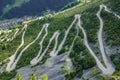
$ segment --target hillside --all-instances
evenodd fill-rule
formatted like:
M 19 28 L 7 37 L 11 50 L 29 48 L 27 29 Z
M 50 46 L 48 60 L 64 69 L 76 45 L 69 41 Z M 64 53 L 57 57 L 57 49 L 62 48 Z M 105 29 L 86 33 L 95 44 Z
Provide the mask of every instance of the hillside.
M 119 7 L 120 5 L 120 1 L 116 0 L 115 1 L 111 0 L 86 0 L 86 2 L 83 2 L 73 7 L 55 14 L 49 14 L 42 17 L 38 19 L 34 19 L 30 21 L 26 21 L 22 24 L 20 25 L 16 25 L 9 29 L 1 30 L 0 31 L 0 72 L 1 72 L 0 76 L 0 80 L 16 80 L 16 76 L 17 74 L 21 74 L 23 78 L 23 80 L 29 80 L 32 74 L 36 74 L 39 79 L 42 75 L 47 74 L 49 78 L 49 80 L 88 80 L 114 80 L 119 79 L 120 75 L 120 25 L 120 11 Z
M 1 0 L 0 3 L 1 3 L 0 8 L 0 18 L 6 19 L 17 18 L 23 17 L 26 16 L 37 16 L 44 15 L 42 14 L 48 10 L 55 11 L 57 11 L 59 10 L 69 3 L 74 2 L 76 2 L 76 0 L 13 0 L 9 1 L 11 0 L 8 0 L 4 1 L 6 0 Z

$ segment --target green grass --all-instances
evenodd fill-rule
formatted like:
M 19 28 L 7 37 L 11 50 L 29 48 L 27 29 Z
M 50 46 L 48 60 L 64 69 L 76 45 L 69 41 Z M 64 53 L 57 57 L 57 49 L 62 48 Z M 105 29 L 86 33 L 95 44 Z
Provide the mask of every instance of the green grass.
M 40 30 L 41 27 L 42 29 L 42 25 L 45 23 L 50 23 L 50 25 L 48 29 L 49 34 L 45 40 L 43 44 L 44 45 L 43 47 L 44 49 L 47 45 L 50 38 L 53 34 L 55 31 L 59 30 L 61 34 L 59 38 L 59 44 L 61 40 L 62 40 L 64 32 L 68 27 L 70 25 L 74 18 L 74 15 L 77 13 L 75 12 L 80 13 L 84 11 L 86 11 L 84 10 L 91 8 L 85 7 L 89 4 L 90 5 L 91 3 L 89 3 L 87 4 L 82 7 L 82 10 L 80 6 L 80 8 L 76 7 L 75 8 L 70 11 L 72 11 L 71 14 L 66 15 L 67 12 L 68 14 L 68 12 L 67 10 L 64 14 L 62 13 L 59 14 L 54 16 L 55 17 L 49 18 L 44 19 L 46 20 L 37 21 L 33 22 L 30 24 L 26 33 L 27 36 L 25 36 L 25 44 L 23 45 L 26 45 L 30 42 L 29 41 L 35 40 L 34 39 L 37 35 Z M 23 58 L 22 57 L 18 63 L 18 66 L 17 67 L 19 68 L 23 66 L 28 65 L 31 59 L 34 58 L 35 54 L 36 56 L 39 50 L 39 44 L 38 44 L 40 40 L 43 37 L 39 37 L 41 38 L 39 39 L 34 43 L 36 44 L 31 45 L 29 49 L 28 47 L 28 50 L 25 51 L 22 56 Z M 65 44 L 63 48 L 59 53 L 64 53 L 64 48 L 66 45 L 66 44 L 69 45 L 73 39 L 75 37 L 72 37 L 72 35 L 75 35 L 75 30 L 74 28 L 76 27 L 73 27 L 73 28 L 68 36 L 68 37 L 71 36 L 71 37 L 71 39 L 68 38 L 67 42 Z M 97 2 L 96 4 L 98 4 L 93 6 L 95 7 L 102 2 L 102 1 L 98 3 Z M 48 51 L 50 51 L 46 53 L 48 53 L 51 51 L 51 47 Z M 91 9 L 93 7 L 92 5 Z M 94 5 L 95 3 L 93 3 Z M 26 46 L 22 46 L 24 47 Z M 46 56 L 47 58 L 47 55 Z M 30 57 L 27 57 L 28 56 Z
M 98 45 L 96 47 L 97 41 L 97 32 L 99 28 L 99 21 L 96 15 L 96 14 L 99 9 L 98 5 L 99 6 L 102 3 L 109 1 L 107 0 L 95 0 L 89 3 L 77 5 L 77 6 L 65 11 L 66 12 L 60 12 L 52 17 L 49 17 L 42 20 L 38 20 L 30 22 L 28 25 L 27 31 L 25 35 L 25 43 L 18 52 L 19 52 L 32 41 L 34 40 L 43 26 L 44 23 L 50 23 L 50 25 L 48 28 L 48 34 L 43 44 L 43 50 L 45 49 L 51 36 L 52 36 L 55 31 L 60 31 L 59 41 L 59 45 L 62 40 L 65 33 L 65 31 L 69 26 L 73 20 L 75 14 L 82 14 L 83 27 L 84 27 L 87 33 L 88 37 L 88 41 L 93 45 L 95 46 L 91 47 L 95 50 Z M 89 52 L 83 44 L 83 34 L 80 33 L 82 33 L 80 30 L 79 37 L 76 41 L 73 50 L 71 54 L 70 52 L 70 57 L 72 60 L 74 66 L 74 70 L 72 73 L 68 74 L 66 74 L 66 78 L 69 79 L 71 75 L 72 77 L 76 76 L 81 77 L 83 68 L 84 69 L 87 69 L 92 67 L 96 65 L 95 61 L 94 60 L 89 53 Z M 120 20 L 119 20 L 111 14 L 105 13 L 107 12 L 102 11 L 102 16 L 105 22 L 104 32 L 108 34 L 106 36 L 106 40 L 107 44 L 118 45 L 120 44 L 120 37 L 116 38 L 116 36 L 119 36 L 119 26 Z M 17 69 L 27 65 L 31 63 L 29 62 L 38 54 L 39 48 L 39 43 L 45 33 L 45 31 L 44 31 L 39 39 L 24 52 L 21 59 L 19 61 L 17 65 Z M 21 37 L 22 33 L 20 32 L 16 38 L 12 41 L 9 43 L 6 42 L 0 43 L 2 45 L 6 45 L 5 51 L 4 49 L 3 51 L 1 47 L 0 49 L 0 61 L 1 61 L 8 57 L 12 55 L 20 44 L 21 42 Z M 66 46 L 68 46 L 69 47 L 72 42 L 73 38 L 74 40 L 74 36 L 76 33 L 76 25 L 74 24 L 62 49 L 59 53 L 60 54 L 66 52 L 65 47 Z M 49 56 L 49 52 L 51 51 L 54 46 L 54 41 L 53 41 L 49 49 L 43 59 L 39 64 L 42 63 L 44 63 Z M 111 38 L 112 35 L 112 43 L 108 43 Z M 80 54 L 79 56 L 80 52 L 82 52 L 81 57 Z M 23 25 L 19 27 L 22 28 L 23 26 Z M 115 23 L 112 22 L 116 21 L 115 22 Z M 16 54 L 19 55 L 19 54 L 20 53 Z M 111 24 L 112 23 L 114 24 Z
M 0 57 L 0 62 L 7 58 L 14 53 L 17 48 L 19 45 L 21 41 L 20 42 L 21 38 L 21 31 L 17 34 L 19 35 L 12 41 L 8 42 L 4 41 L 5 42 L 0 42 L 0 46 L 1 44 L 0 49 L 0 55 L 1 59 Z M 20 31 L 21 30 L 21 26 L 18 27 L 20 27 Z

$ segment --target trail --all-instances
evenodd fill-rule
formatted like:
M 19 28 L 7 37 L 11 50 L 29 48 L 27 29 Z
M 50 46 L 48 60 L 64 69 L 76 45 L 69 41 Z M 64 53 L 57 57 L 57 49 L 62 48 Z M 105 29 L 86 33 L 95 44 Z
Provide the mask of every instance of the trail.
M 35 43 L 38 38 L 39 38 L 43 31 L 46 26 L 48 26 L 48 24 L 44 24 L 46 25 L 43 25 L 43 27 L 36 38 L 34 39 L 36 40 L 34 40 L 23 49 L 20 53 L 16 59 L 15 61 L 14 59 L 14 61 L 10 67 L 8 71 L 10 71 L 14 70 L 18 62 L 21 57 L 23 52 L 28 49 L 31 45 Z M 11 60 L 12 62 L 12 57 Z
M 35 59 L 30 62 L 32 64 L 30 65 L 35 65 L 40 61 L 44 58 L 43 57 L 46 53 L 50 46 L 53 40 L 54 39 L 55 39 L 58 34 L 59 36 L 59 32 L 57 30 L 50 39 L 48 44 L 44 51 L 40 56 L 40 57 L 37 58 L 39 59 Z
M 10 36 L 9 37 L 8 39 L 7 37 L 7 41 L 12 41 L 16 36 L 19 31 L 19 29 L 17 28 L 14 34 Z
M 11 67 L 15 60 L 16 55 L 21 47 L 23 46 L 24 42 L 24 38 L 26 31 L 27 25 L 26 23 L 22 30 L 24 30 L 25 28 L 25 30 L 22 35 L 22 38 L 20 46 L 18 47 L 14 54 L 10 57 L 9 56 L 9 60 L 10 60 L 8 64 L 7 63 L 6 71 L 10 72 L 10 71 L 14 69 L 12 68 Z M 17 32 L 16 33 L 17 35 Z
M 58 38 L 60 33 L 59 32 L 55 39 L 55 44 L 53 50 L 49 53 L 51 57 L 55 57 L 56 56 L 55 52 L 57 48 L 58 44 Z
M 19 29 L 17 28 L 15 33 L 11 39 L 10 41 L 12 41 L 16 36 L 19 31 Z
M 97 64 L 101 71 L 105 74 L 110 74 L 108 75 L 114 74 L 112 73 L 116 70 L 115 69 L 112 63 L 108 57 L 106 53 L 104 48 L 102 36 L 103 28 L 104 23 L 100 15 L 101 12 L 104 7 L 105 11 L 106 11 L 113 14 L 118 18 L 120 19 L 120 16 L 118 15 L 114 12 L 110 11 L 107 7 L 107 5 L 106 7 L 103 3 L 101 6 L 100 4 L 100 8 L 96 15 L 97 15 L 97 16 L 99 19 L 100 23 L 100 27 L 98 33 L 98 40 L 100 48 L 100 49 L 104 63 L 105 63 L 105 68 L 103 65 L 99 60 L 95 54 L 90 47 L 87 40 L 87 36 L 84 29 L 82 28 L 81 23 L 80 17 L 82 16 L 78 16 L 79 22 L 79 24 L 78 24 L 80 28 L 81 28 L 84 35 L 84 41 L 86 42 L 84 42 L 86 46 L 90 52 L 91 54 L 94 58 Z
M 98 18 L 100 22 L 100 27 L 98 33 L 98 38 L 99 46 L 102 57 L 105 64 L 105 66 L 104 66 L 95 54 L 89 45 L 86 32 L 84 28 L 82 26 L 81 17 L 82 16 L 78 14 L 76 15 L 75 16 L 75 17 L 73 21 L 70 25 L 66 31 L 63 39 L 60 44 L 59 46 L 58 43 L 58 38 L 60 34 L 58 31 L 55 32 L 50 39 L 48 44 L 44 51 L 42 52 L 43 47 L 43 43 L 48 34 L 48 29 L 47 29 L 49 25 L 50 24 L 47 24 L 43 25 L 43 27 L 38 34 L 36 38 L 23 49 L 18 56 L 17 58 L 16 56 L 19 50 L 24 44 L 24 37 L 26 32 L 27 24 L 24 26 L 22 30 L 24 30 L 25 28 L 25 30 L 22 35 L 22 38 L 21 43 L 18 47 L 14 54 L 10 57 L 9 58 L 10 62 L 7 64 L 6 71 L 10 72 L 11 71 L 14 69 L 15 69 L 16 66 L 24 51 L 26 50 L 33 44 L 37 41 L 43 32 L 44 28 L 45 29 L 45 33 L 46 32 L 39 44 L 40 45 L 40 49 L 37 56 L 30 61 L 30 64 L 33 65 L 37 64 L 40 60 L 41 61 L 48 50 L 53 40 L 55 39 L 55 44 L 53 49 L 50 53 L 51 58 L 52 57 L 56 57 L 63 47 L 64 44 L 66 40 L 71 29 L 77 20 L 78 20 L 77 26 L 78 25 L 76 28 L 77 28 L 77 31 L 76 35 L 73 40 L 67 53 L 68 53 L 68 55 L 70 54 L 74 46 L 75 41 L 77 38 L 79 33 L 79 29 L 81 29 L 84 36 L 84 43 L 87 48 L 88 49 L 90 53 L 93 57 L 94 58 L 99 69 L 105 74 L 112 75 L 115 70 L 114 65 L 113 67 L 112 63 L 109 59 L 104 48 L 102 36 L 103 29 L 104 23 L 100 15 L 103 8 L 108 12 L 113 14 L 118 18 L 120 19 L 120 16 L 115 13 L 116 12 L 111 11 L 103 4 L 99 6 L 101 7 L 100 8 L 96 15 L 97 15 Z M 70 69 L 71 68 L 69 64 L 71 64 L 71 61 L 69 57 L 67 57 L 66 60 L 68 69 Z M 19 30 L 17 30 L 13 36 L 12 39 L 15 38 L 15 37 Z
M 98 33 L 98 40 L 100 49 L 102 56 L 103 59 L 106 67 L 109 71 L 109 72 L 113 73 L 115 70 L 115 68 L 113 66 L 111 60 L 110 62 L 110 58 L 109 60 L 108 57 L 106 53 L 104 48 L 102 36 L 104 23 L 100 15 L 101 11 L 102 10 L 104 6 L 102 5 L 100 5 L 100 8 L 96 15 L 97 15 L 97 16 L 99 19 L 100 23 L 100 27 Z
M 5 34 L 1 36 L 1 42 L 5 41 L 5 40 L 7 41 L 12 38 L 9 38 L 10 33 L 11 35 L 12 30 L 5 30 L 4 32 Z
M 98 58 L 97 57 L 93 51 L 90 47 L 88 43 L 88 41 L 86 33 L 84 29 L 81 25 L 82 25 L 81 21 L 80 17 L 81 19 L 81 15 L 77 15 L 78 19 L 78 25 L 80 29 L 81 29 L 84 36 L 84 43 L 87 48 L 88 49 L 90 53 L 93 57 L 95 60 L 98 67 L 103 73 L 104 74 L 111 75 L 113 72 L 114 71 L 109 69 L 111 68 L 105 68 Z
M 45 31 L 46 32 L 39 44 L 40 45 L 40 49 L 37 56 L 36 57 L 32 59 L 30 63 L 36 62 L 40 55 L 41 55 L 43 43 L 44 40 L 48 34 L 48 28 L 47 30 L 48 26 L 46 26 Z
M 58 53 L 62 48 L 66 40 L 69 33 L 69 32 L 76 21 L 77 20 L 77 16 L 75 14 L 75 18 L 65 33 L 64 37 L 57 50 L 55 53 L 56 56 Z
M 102 4 L 101 6 L 100 4 L 100 7 L 105 9 L 105 11 L 109 12 L 107 13 L 112 13 L 113 14 L 118 18 L 120 19 L 120 16 L 118 15 L 114 12 L 108 9 L 106 5 Z

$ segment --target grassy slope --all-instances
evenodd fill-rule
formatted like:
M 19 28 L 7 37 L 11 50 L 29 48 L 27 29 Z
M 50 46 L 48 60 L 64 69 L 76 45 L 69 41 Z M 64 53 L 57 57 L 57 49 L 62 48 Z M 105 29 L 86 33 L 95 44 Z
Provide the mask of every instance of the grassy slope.
M 83 6 L 79 5 L 78 6 L 73 8 L 70 10 L 66 11 L 62 13 L 60 13 L 51 18 L 47 18 L 43 20 L 40 20 L 39 22 L 39 20 L 31 22 L 32 23 L 28 24 L 28 28 L 26 33 L 25 36 L 25 42 L 24 46 L 25 46 L 30 42 L 35 39 L 35 38 L 42 27 L 44 23 L 50 23 L 49 32 L 52 33 L 56 30 L 62 30 L 61 34 L 65 32 L 62 32 L 69 26 L 73 19 L 75 14 L 80 13 L 81 13 L 87 9 L 94 7 L 104 2 L 106 0 L 103 0 L 103 2 L 98 0 L 100 2 L 95 3 L 95 1 L 93 4 L 89 3 Z M 11 46 L 12 44 L 20 45 L 19 44 L 21 41 L 20 36 L 21 38 L 21 35 L 17 35 L 19 36 L 11 42 L 10 43 L 11 45 L 9 45 L 12 47 L 6 48 L 4 51 L 6 52 L 3 52 L 2 48 L 0 51 L 1 51 L 0 55 L 2 56 L 2 53 L 6 53 L 7 54 L 8 52 L 7 51 L 8 49 L 12 50 L 14 49 L 14 51 L 12 51 L 8 54 L 11 54 L 12 55 L 16 49 L 14 48 L 18 48 L 14 46 Z M 2 42 L 2 44 L 6 44 L 6 42 Z M 19 41 L 19 43 L 16 43 L 16 41 Z M 1 59 L 0 61 L 4 60 L 5 59 Z M 20 29 L 22 26 L 24 25 L 20 26 Z M 48 34 L 50 35 L 52 34 Z M 92 6 L 89 6 L 90 5 Z
M 60 12 L 60 13 L 51 18 L 47 18 L 43 20 L 38 20 L 30 23 L 26 33 L 25 36 L 25 41 L 24 48 L 30 42 L 35 39 L 35 38 L 42 27 L 44 23 L 50 23 L 50 25 L 48 29 L 49 33 L 49 34 L 45 40 L 44 42 L 44 46 L 43 47 L 45 48 L 48 42 L 48 41 L 52 35 L 56 30 L 59 30 L 61 33 L 59 40 L 60 42 L 63 37 L 62 34 L 64 34 L 65 29 L 69 26 L 73 19 L 75 14 L 84 13 L 82 17 L 83 22 L 88 35 L 89 41 L 90 42 L 93 44 L 96 44 L 97 38 L 97 37 L 96 33 L 99 27 L 99 22 L 95 14 L 96 12 L 99 8 L 95 6 L 101 5 L 100 4 L 107 1 L 108 0 L 101 0 L 103 1 L 98 0 L 96 3 L 96 1 L 94 2 L 82 5 L 79 5 L 71 9 L 64 12 Z M 82 38 L 83 38 L 81 34 L 78 34 L 82 37 L 80 38 L 78 38 L 76 43 L 74 49 L 70 55 L 71 58 L 75 67 L 74 66 L 75 72 L 70 75 L 74 76 L 77 74 L 75 73 L 79 74 L 80 77 L 82 69 L 86 69 L 95 65 L 93 60 L 91 56 L 87 53 L 89 53 L 85 48 L 82 43 L 82 41 L 78 41 Z M 36 55 L 39 50 L 39 44 L 38 44 L 42 37 L 42 35 L 37 41 L 24 52 L 22 57 L 18 63 L 17 69 L 18 68 L 19 68 L 28 64 L 29 64 L 29 61 Z M 21 35 L 18 35 L 18 37 L 12 41 L 9 45 L 12 47 L 7 48 L 3 51 L 4 50 L 0 50 L 1 52 L 1 58 L 3 55 L 2 53 L 6 53 L 7 55 L 6 58 L 14 53 L 17 47 L 20 43 L 20 39 Z M 69 35 L 70 39 L 67 39 L 67 44 L 66 42 L 61 52 L 59 53 L 65 52 L 64 48 L 65 46 L 70 44 L 74 37 L 72 37 L 76 32 L 74 26 L 73 28 Z M 80 61 L 84 61 L 85 62 L 86 57 L 88 58 L 89 57 L 91 61 L 89 62 L 88 63 L 87 60 L 85 64 L 82 64 L 79 66 L 79 70 L 77 67 L 79 63 L 80 65 Z M 113 35 L 111 31 L 108 31 L 109 28 L 107 27 L 105 27 L 105 31 L 110 34 L 108 37 L 112 35 L 114 38 L 114 33 Z M 80 57 L 78 52 L 83 51 L 85 56 L 86 56 L 85 58 Z M 108 18 L 109 15 L 111 15 L 112 14 L 107 15 L 106 14 L 108 13 L 104 13 L 104 15 L 102 15 L 105 19 Z M 116 19 L 115 20 L 118 22 L 119 25 L 119 20 L 113 17 L 112 20 Z M 85 66 L 83 65 L 88 64 L 91 63 L 90 66 Z M 47 51 L 52 51 L 51 50 L 53 46 L 52 45 L 51 48 Z M 104 24 L 107 26 L 109 26 L 109 22 L 108 24 Z M 116 28 L 119 26 L 116 26 L 115 30 L 119 30 Z M 67 74 L 65 75 L 68 77 L 70 76 Z M 6 44 L 6 42 L 5 42 L 1 44 Z M 44 58 L 43 63 L 44 61 L 47 58 Z M 8 52 L 9 49 L 11 52 Z M 44 57 L 48 57 L 47 55 Z M 21 51 L 23 48 L 22 46 Z M 115 26 L 115 24 L 112 25 Z M 118 31 L 117 35 L 119 33 Z M 51 44 L 53 45 L 55 43 Z M 112 30 L 111 27 L 110 29 Z M 15 45 L 13 46 L 10 45 Z M 75 58 L 78 57 L 79 57 L 79 58 Z M 3 60 L 2 58 L 1 61 Z M 95 36 L 96 34 L 96 38 Z M 50 52 L 46 52 L 48 53 Z M 119 38 L 118 39 L 119 41 Z M 78 45 L 79 44 L 81 45 Z M 81 47 L 82 46 L 84 47 Z M 8 54 L 9 53 L 9 56 Z

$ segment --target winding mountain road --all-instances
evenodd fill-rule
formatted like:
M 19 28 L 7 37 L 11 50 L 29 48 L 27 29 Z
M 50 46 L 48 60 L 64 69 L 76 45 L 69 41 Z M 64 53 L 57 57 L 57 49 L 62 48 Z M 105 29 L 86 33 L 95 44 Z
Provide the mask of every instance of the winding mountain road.
M 57 57 L 59 50 L 60 52 L 66 40 L 69 33 L 69 32 L 73 26 L 76 21 L 77 21 L 77 18 L 75 14 L 75 18 L 71 24 L 68 28 L 66 32 L 65 33 L 64 37 L 62 41 L 58 47 L 58 48 L 55 53 L 55 54 Z
M 105 50 L 104 47 L 103 40 L 102 36 L 104 23 L 101 17 L 101 13 L 102 9 L 103 9 L 109 13 L 111 13 L 115 15 L 116 17 L 120 19 L 120 16 L 118 15 L 114 12 L 109 10 L 106 5 L 102 4 L 101 6 L 100 4 L 100 8 L 96 14 L 96 15 L 98 18 L 100 22 L 100 27 L 98 33 L 98 39 L 99 47 L 103 60 L 105 64 L 104 66 L 103 64 L 98 58 L 95 53 L 91 48 L 89 45 L 86 32 L 84 28 L 82 26 L 81 16 L 80 14 L 76 14 L 74 19 L 71 23 L 67 30 L 66 31 L 62 40 L 58 46 L 58 40 L 60 33 L 59 31 L 54 32 L 54 33 L 50 39 L 48 44 L 46 48 L 44 49 L 46 50 L 42 50 L 43 48 L 43 43 L 48 34 L 48 28 L 49 24 L 48 23 L 44 24 L 42 28 L 35 39 L 26 46 L 20 53 L 16 58 L 16 55 L 21 47 L 24 45 L 24 39 L 26 31 L 27 25 L 27 24 L 24 26 L 22 30 L 24 30 L 25 28 L 25 30 L 22 35 L 22 39 L 21 43 L 15 52 L 14 55 L 13 55 L 9 58 L 10 62 L 7 64 L 6 71 L 10 72 L 11 71 L 14 69 L 15 69 L 16 66 L 24 51 L 26 50 L 33 44 L 37 41 L 43 32 L 44 28 L 45 29 L 45 33 L 42 39 L 39 43 L 40 47 L 40 49 L 37 56 L 33 58 L 30 62 L 31 65 L 35 65 L 40 61 L 41 61 L 47 52 L 50 46 L 54 39 L 55 39 L 55 44 L 52 51 L 49 53 L 51 57 L 56 57 L 63 47 L 65 42 L 66 42 L 66 40 L 70 31 L 77 20 L 78 20 L 77 27 L 76 27 L 77 32 L 74 38 L 72 43 L 71 44 L 68 53 L 67 51 L 68 55 L 71 53 L 72 49 L 74 46 L 75 41 L 77 38 L 79 33 L 79 29 L 81 29 L 84 36 L 84 44 L 88 50 L 95 60 L 98 67 L 103 73 L 103 74 L 112 75 L 115 70 L 115 68 L 107 55 Z M 70 70 L 69 64 L 71 64 L 71 61 L 69 57 L 67 59 L 66 57 L 66 62 L 69 63 L 67 66 Z M 17 33 L 16 31 L 15 36 Z
M 104 48 L 102 36 L 104 23 L 100 15 L 101 11 L 104 7 L 103 5 L 100 5 L 100 8 L 96 15 L 97 15 L 98 18 L 100 22 L 100 27 L 98 33 L 98 38 L 99 46 L 102 56 L 103 59 L 106 67 L 106 69 L 109 69 L 106 71 L 109 71 L 109 73 L 113 73 L 115 70 L 114 65 L 113 67 L 111 60 L 110 62 L 110 58 L 109 60 L 108 57 L 106 53 Z M 107 10 L 106 9 L 106 11 L 107 11 Z
M 88 41 L 86 33 L 84 29 L 81 25 L 82 25 L 80 17 L 81 17 L 81 15 L 77 15 L 78 19 L 78 25 L 81 30 L 82 30 L 84 37 L 84 43 L 87 48 L 95 60 L 97 64 L 97 65 L 99 68 L 103 73 L 104 74 L 110 75 L 113 74 L 114 70 L 115 72 L 115 68 L 110 60 L 107 55 L 104 48 L 102 36 L 103 28 L 104 23 L 100 15 L 101 12 L 104 7 L 106 9 L 104 10 L 110 13 L 112 13 L 114 12 L 110 12 L 106 6 L 104 5 L 100 5 L 100 8 L 96 15 L 97 15 L 98 18 L 100 22 L 100 27 L 98 33 L 98 39 L 100 51 L 102 55 L 103 60 L 105 64 L 105 67 L 98 58 L 90 47 L 88 43 Z M 114 13 L 114 15 L 119 18 L 119 15 L 118 15 Z
M 45 39 L 48 34 L 48 27 L 49 23 L 45 28 L 45 32 L 46 32 L 39 44 L 40 45 L 40 49 L 37 56 L 36 57 L 32 59 L 30 63 L 33 64 L 36 62 L 37 62 L 37 60 L 40 56 L 42 52 L 43 44 L 44 39 Z
M 55 52 L 58 46 L 58 38 L 60 34 L 59 32 L 55 39 L 55 44 L 53 50 L 49 53 L 51 57 L 55 57 L 55 55 L 56 57 Z
M 36 58 L 30 62 L 31 65 L 35 65 L 40 61 L 41 61 L 48 50 L 52 42 L 56 37 L 58 34 L 59 36 L 59 32 L 57 30 L 50 39 L 48 45 L 47 46 L 41 55 L 36 59 Z
M 17 28 L 13 36 L 10 40 L 11 41 L 14 39 L 19 31 L 19 28 Z
M 45 27 L 48 26 L 48 24 L 43 25 L 43 28 L 40 31 L 37 37 L 35 38 L 35 40 L 32 41 L 31 43 L 28 44 L 20 53 L 17 58 L 15 57 L 15 55 L 11 57 L 10 57 L 10 62 L 7 68 L 6 68 L 7 71 L 9 71 L 9 72 L 13 70 L 16 68 L 16 66 L 20 58 L 21 58 L 22 54 L 25 50 L 27 50 L 29 47 L 37 41 L 38 38 L 40 37 L 40 35 L 41 35 Z M 13 61 L 13 58 L 14 58 L 14 61 Z M 12 65 L 10 65 L 11 63 Z M 16 58 L 16 59 L 15 59 Z
M 27 25 L 26 23 L 22 30 L 24 30 L 25 28 L 25 30 L 22 35 L 22 38 L 20 46 L 18 47 L 14 54 L 10 57 L 9 58 L 10 61 L 9 62 L 7 65 L 6 70 L 7 71 L 9 72 L 15 68 L 15 66 L 13 64 L 15 60 L 15 58 L 20 48 L 23 46 L 24 42 L 24 38 L 26 31 Z M 17 33 L 16 32 L 16 34 L 17 34 Z
M 104 67 L 99 60 L 91 48 L 88 43 L 87 35 L 84 29 L 81 25 L 82 23 L 81 22 L 81 18 L 80 20 L 81 16 L 82 15 L 77 15 L 78 19 L 78 25 L 80 29 L 81 29 L 84 36 L 84 43 L 87 48 L 88 49 L 90 53 L 93 57 L 95 60 L 97 65 L 100 69 L 101 70 L 105 73 L 105 68 Z

